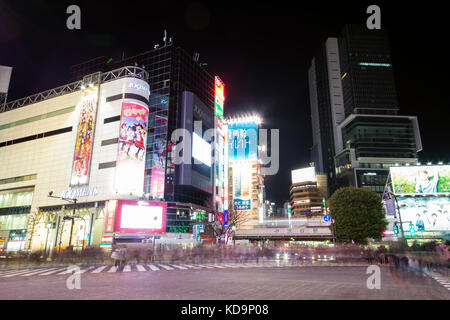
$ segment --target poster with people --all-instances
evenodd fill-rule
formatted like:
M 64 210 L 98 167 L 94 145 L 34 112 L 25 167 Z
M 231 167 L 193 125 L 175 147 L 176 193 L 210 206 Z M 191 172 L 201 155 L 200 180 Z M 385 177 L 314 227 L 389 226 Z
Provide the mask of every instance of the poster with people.
M 411 197 L 409 198 L 398 198 L 398 203 L 402 219 L 405 223 L 404 228 L 410 223 L 413 224 L 415 231 L 421 232 L 422 231 L 450 231 L 450 217 L 449 213 L 450 207 L 450 197 Z
M 408 166 L 404 167 L 391 167 L 390 170 L 393 183 L 394 193 L 397 194 L 429 194 L 450 193 L 450 166 L 420 166 L 412 167 Z
M 86 88 L 82 92 L 81 102 L 79 107 L 80 115 L 77 132 L 70 184 L 72 186 L 86 185 L 89 181 L 89 170 L 93 144 L 93 140 L 97 108 L 98 96 L 98 85 Z
M 132 102 L 123 102 L 122 107 L 119 137 L 118 152 L 116 170 L 116 191 L 120 193 L 142 193 L 145 167 L 146 146 L 148 126 L 148 116 L 149 110 L 147 106 Z

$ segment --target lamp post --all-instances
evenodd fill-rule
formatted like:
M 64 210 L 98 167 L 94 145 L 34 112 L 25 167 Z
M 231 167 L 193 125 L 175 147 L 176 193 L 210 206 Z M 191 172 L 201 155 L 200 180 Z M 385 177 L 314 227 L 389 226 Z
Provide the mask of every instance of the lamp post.
M 396 196 L 393 192 L 389 192 L 389 194 L 393 197 L 396 204 L 396 206 L 400 222 L 400 229 L 403 241 L 406 243 L 407 243 L 404 233 L 403 224 L 401 217 L 400 208 L 398 204 L 398 201 Z
M 234 225 L 232 226 L 233 236 L 233 246 L 235 249 L 235 236 L 236 226 Z
M 73 211 L 72 216 L 64 216 L 63 219 L 66 220 L 72 220 L 71 224 L 71 228 L 69 242 L 69 248 L 72 249 L 72 237 L 74 224 L 76 207 L 77 203 L 77 199 L 76 198 L 72 199 L 54 196 L 53 195 L 53 191 L 50 191 L 48 195 L 48 197 L 55 198 L 67 201 L 73 203 Z

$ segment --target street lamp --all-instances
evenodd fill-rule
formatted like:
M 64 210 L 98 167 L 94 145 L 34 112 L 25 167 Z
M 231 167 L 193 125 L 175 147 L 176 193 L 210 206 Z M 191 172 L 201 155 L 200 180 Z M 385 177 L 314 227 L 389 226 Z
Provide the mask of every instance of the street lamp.
M 72 220 L 71 227 L 69 242 L 69 248 L 72 248 L 72 236 L 74 224 L 75 216 L 75 212 L 76 208 L 77 200 L 76 198 L 73 199 L 54 196 L 53 195 L 53 191 L 50 191 L 48 195 L 48 197 L 55 198 L 67 201 L 73 203 L 73 211 L 72 216 L 64 216 L 63 219 L 66 220 Z

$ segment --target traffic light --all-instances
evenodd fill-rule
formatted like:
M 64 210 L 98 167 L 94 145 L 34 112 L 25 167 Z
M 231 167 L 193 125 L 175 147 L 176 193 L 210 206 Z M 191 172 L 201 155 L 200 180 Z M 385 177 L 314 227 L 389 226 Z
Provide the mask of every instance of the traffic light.
M 397 223 L 395 223 L 393 229 L 394 233 L 397 234 L 399 233 L 399 229 Z
M 415 233 L 416 231 L 414 224 L 411 222 L 409 225 L 409 232 L 411 233 Z

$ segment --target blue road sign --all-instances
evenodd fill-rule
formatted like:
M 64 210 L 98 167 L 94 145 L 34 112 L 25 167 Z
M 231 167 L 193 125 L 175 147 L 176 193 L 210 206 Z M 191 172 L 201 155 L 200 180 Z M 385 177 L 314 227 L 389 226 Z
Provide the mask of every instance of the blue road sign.
M 323 219 L 324 219 L 325 222 L 329 222 L 331 219 L 330 215 L 325 215 Z

